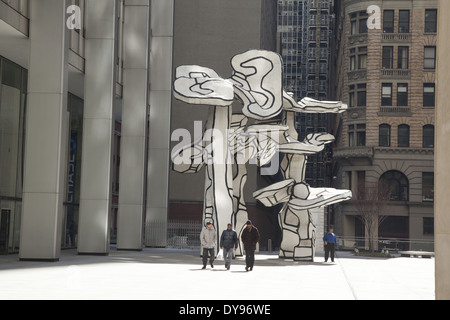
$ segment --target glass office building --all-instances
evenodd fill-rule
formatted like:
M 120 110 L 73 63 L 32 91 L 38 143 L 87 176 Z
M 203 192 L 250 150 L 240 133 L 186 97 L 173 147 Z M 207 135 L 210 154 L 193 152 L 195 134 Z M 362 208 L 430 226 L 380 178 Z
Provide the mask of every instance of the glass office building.
M 7 59 L 0 56 L 0 77 L 1 81 L 0 90 L 0 205 L 1 213 L 0 236 L 0 251 L 4 253 L 15 252 L 19 249 L 20 226 L 22 205 L 23 175 L 24 132 L 27 84 L 27 70 Z
M 278 0 L 278 30 L 280 41 L 280 52 L 284 61 L 284 88 L 294 95 L 295 99 L 300 100 L 305 97 L 321 100 L 329 100 L 329 77 L 330 55 L 332 44 L 333 11 L 334 1 L 330 0 Z M 306 171 L 306 180 L 312 186 L 319 187 L 330 186 L 331 166 L 332 157 L 331 150 L 328 146 L 325 151 L 309 158 Z M 331 132 L 331 117 L 326 114 L 306 114 L 298 113 L 296 121 L 297 129 L 299 133 L 299 139 L 303 140 L 308 134 L 318 132 Z
M 61 248 L 77 248 L 79 254 L 108 255 L 111 243 L 117 244 L 117 249 L 142 250 L 142 246 L 165 246 L 166 235 L 163 231 L 156 238 L 144 233 L 145 228 L 152 225 L 154 220 L 161 221 L 167 220 L 167 199 L 169 172 L 170 124 L 172 57 L 173 1 L 126 2 L 122 0 L 82 0 L 12 1 L 0 0 L 0 254 L 19 253 L 21 260 L 58 261 Z

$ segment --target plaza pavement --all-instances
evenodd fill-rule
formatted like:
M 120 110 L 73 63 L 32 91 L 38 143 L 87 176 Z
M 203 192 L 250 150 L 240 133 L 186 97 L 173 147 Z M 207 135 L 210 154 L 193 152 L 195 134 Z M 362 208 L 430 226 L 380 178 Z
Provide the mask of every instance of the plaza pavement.
M 111 249 L 109 256 L 78 256 L 75 250 L 62 251 L 60 261 L 53 263 L 18 261 L 18 255 L 0 256 L 0 300 L 193 300 L 374 300 L 434 300 L 434 259 L 410 258 L 399 257 L 388 259 L 354 257 L 351 252 L 338 252 L 334 263 L 324 263 L 322 254 L 317 254 L 314 262 L 297 262 L 281 259 L 275 254 L 257 253 L 254 271 L 244 272 L 245 262 L 241 256 L 234 260 L 229 271 L 224 268 L 222 261 L 216 261 L 214 269 L 201 270 L 201 260 L 198 250 L 184 249 L 162 249 L 146 248 L 141 252 L 119 251 Z

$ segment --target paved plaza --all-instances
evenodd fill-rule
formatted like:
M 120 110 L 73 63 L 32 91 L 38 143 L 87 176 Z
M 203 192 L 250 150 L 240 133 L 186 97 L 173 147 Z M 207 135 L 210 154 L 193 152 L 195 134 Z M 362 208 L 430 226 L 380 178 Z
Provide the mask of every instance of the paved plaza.
M 245 272 L 245 260 L 240 257 L 234 260 L 229 271 L 224 268 L 222 261 L 216 261 L 214 269 L 201 270 L 202 265 L 198 250 L 182 249 L 157 249 L 147 248 L 140 252 L 118 251 L 112 249 L 109 256 L 79 256 L 75 250 L 62 251 L 60 261 L 55 263 L 33 262 L 20 262 L 17 255 L 0 256 L 0 300 L 18 299 L 71 300 L 85 299 L 90 300 L 231 300 L 411 300 L 434 300 L 434 259 L 410 258 L 397 257 L 389 259 L 354 257 L 351 252 L 338 252 L 334 263 L 324 263 L 322 255 L 318 253 L 314 262 L 295 262 L 278 258 L 276 254 L 260 253 L 256 255 L 256 263 L 253 271 Z

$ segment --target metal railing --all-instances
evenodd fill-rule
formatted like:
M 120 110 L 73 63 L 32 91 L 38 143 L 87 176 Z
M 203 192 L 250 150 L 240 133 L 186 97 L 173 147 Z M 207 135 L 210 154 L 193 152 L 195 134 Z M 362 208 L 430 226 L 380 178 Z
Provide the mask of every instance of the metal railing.
M 411 75 L 411 70 L 407 69 L 381 69 L 381 78 L 384 79 L 410 79 Z
M 385 249 L 392 251 L 407 251 L 409 250 L 434 252 L 434 240 L 420 239 L 413 239 L 391 238 L 374 238 L 375 250 L 378 251 Z M 364 237 L 337 237 L 339 250 L 354 250 L 355 248 L 362 249 L 368 249 L 369 245 L 369 239 Z
M 167 247 L 184 248 L 193 248 L 200 247 L 200 235 L 202 228 L 201 221 L 189 220 L 181 221 L 183 220 L 169 220 L 167 228 Z
M 408 43 L 412 41 L 412 34 L 410 33 L 385 33 L 383 34 L 382 35 L 382 42 L 390 42 L 388 43 L 397 42 L 406 42 Z

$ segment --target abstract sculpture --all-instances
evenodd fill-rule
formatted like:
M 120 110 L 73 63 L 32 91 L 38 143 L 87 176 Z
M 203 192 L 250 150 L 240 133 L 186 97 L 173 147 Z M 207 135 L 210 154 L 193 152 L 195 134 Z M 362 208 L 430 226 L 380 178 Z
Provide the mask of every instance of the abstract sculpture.
M 254 193 L 254 198 L 269 206 L 285 203 L 279 215 L 279 222 L 282 229 L 282 238 L 280 257 L 292 258 L 296 260 L 310 260 L 314 259 L 315 231 L 309 209 L 320 207 L 351 199 L 351 191 L 326 188 L 312 188 L 305 183 L 305 168 L 308 155 L 322 151 L 327 143 L 334 141 L 334 137 L 328 134 L 309 134 L 304 142 L 299 142 L 294 124 L 295 112 L 318 113 L 341 113 L 348 107 L 340 102 L 322 102 L 307 98 L 297 102 L 282 89 L 282 59 L 277 53 L 261 50 L 251 50 L 232 57 L 231 64 L 234 74 L 228 79 L 223 79 L 213 69 L 197 66 L 181 66 L 176 69 L 174 88 L 174 97 L 186 103 L 210 106 L 206 130 L 201 138 L 188 145 L 178 145 L 172 151 L 173 170 L 182 173 L 197 173 L 206 165 L 203 222 L 212 221 L 217 232 L 224 229 L 230 221 L 240 235 L 248 219 L 243 192 L 247 174 L 246 163 L 252 163 L 264 168 L 267 174 L 276 174 L 281 167 L 284 180 Z M 243 104 L 242 114 L 232 114 L 232 104 L 236 99 Z M 255 119 L 257 124 L 251 125 L 247 124 L 249 118 Z M 280 167 L 278 161 L 280 152 L 284 154 Z M 240 244 L 238 255 L 243 255 L 243 248 Z M 268 169 L 266 167 L 269 163 L 273 164 Z M 282 117 L 276 117 L 283 113 Z

